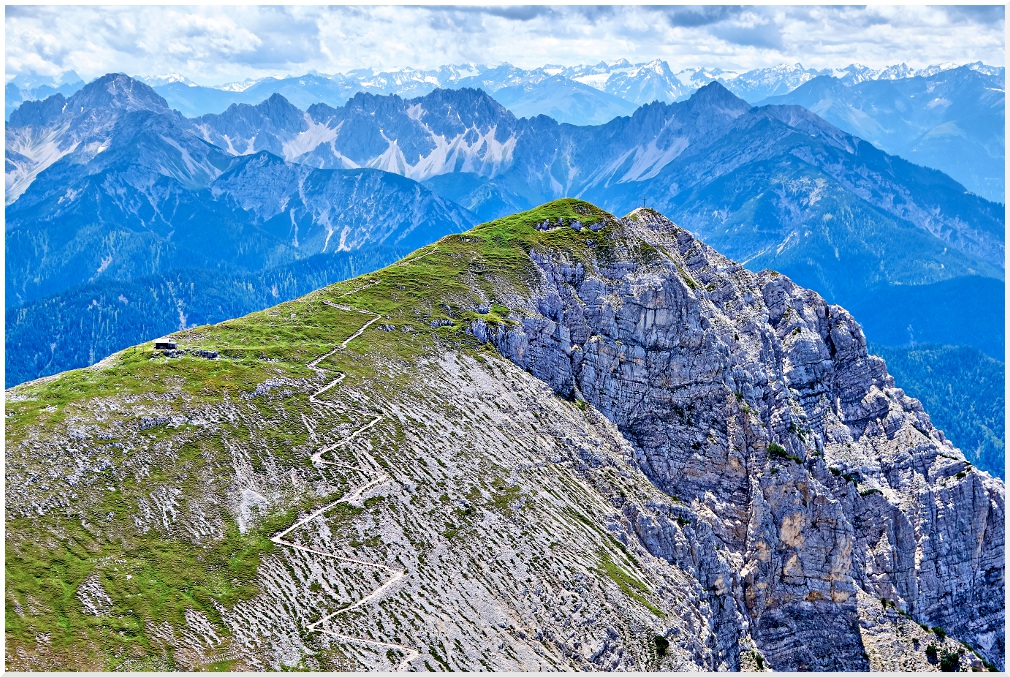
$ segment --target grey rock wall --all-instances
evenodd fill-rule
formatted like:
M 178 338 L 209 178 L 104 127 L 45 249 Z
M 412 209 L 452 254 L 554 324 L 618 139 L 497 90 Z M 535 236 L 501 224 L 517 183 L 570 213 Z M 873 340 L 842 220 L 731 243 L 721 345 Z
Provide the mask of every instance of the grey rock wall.
M 774 670 L 865 670 L 871 667 L 861 633 L 858 593 L 886 601 L 921 624 L 940 627 L 999 667 L 1004 667 L 1004 484 L 972 467 L 930 422 L 920 403 L 896 387 L 882 360 L 867 353 L 865 337 L 856 321 L 845 311 L 774 272 L 749 273 L 655 212 L 639 209 L 608 234 L 620 253 L 587 263 L 533 251 L 542 279 L 518 326 L 472 325 L 473 333 L 566 398 L 584 399 L 612 421 L 635 448 L 635 462 L 660 489 L 685 504 L 684 515 L 628 513 L 635 534 L 650 552 L 693 572 L 708 593 L 708 617 L 722 653 L 733 666 L 750 637 Z M 678 519 L 696 522 L 691 542 L 671 525 Z

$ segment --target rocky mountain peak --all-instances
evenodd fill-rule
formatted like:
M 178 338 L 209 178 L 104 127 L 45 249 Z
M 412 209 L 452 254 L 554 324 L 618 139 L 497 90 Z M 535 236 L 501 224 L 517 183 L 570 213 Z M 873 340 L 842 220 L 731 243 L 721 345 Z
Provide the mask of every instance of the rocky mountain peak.
M 459 118 L 465 115 L 475 120 L 491 121 L 504 118 L 514 120 L 515 116 L 485 91 L 480 88 L 465 87 L 457 89 L 437 89 L 422 97 L 412 100 L 421 104 L 426 111 L 438 111 L 444 114 Z
M 1000 601 L 982 603 L 990 576 L 1002 582 L 1003 532 L 975 526 L 966 539 L 963 525 L 978 517 L 973 499 L 957 509 L 964 517 L 936 520 L 920 487 L 930 485 L 929 494 L 986 495 L 985 520 L 1003 518 L 1003 484 L 972 467 L 930 422 L 920 403 L 896 388 L 882 360 L 868 354 L 863 333 L 851 316 L 776 272 L 749 273 L 652 210 L 640 207 L 623 219 L 608 222 L 587 245 L 588 261 L 572 250 L 533 250 L 540 281 L 514 324 L 494 327 L 479 320 L 472 326 L 476 336 L 549 385 L 562 398 L 587 401 L 616 425 L 635 447 L 635 464 L 665 491 L 692 506 L 704 503 L 721 544 L 741 557 L 739 574 L 726 570 L 739 587 L 738 606 L 750 616 L 750 631 L 777 669 L 838 669 L 843 665 L 869 667 L 859 626 L 861 597 L 890 599 L 921 623 L 956 629 L 993 662 L 1002 661 L 1002 634 L 977 635 L 977 627 L 1003 627 Z M 930 543 L 964 538 L 956 550 L 979 553 L 953 577 L 935 577 L 910 564 L 924 552 L 945 559 Z M 915 543 L 888 537 L 889 558 L 910 562 L 889 577 L 876 564 L 878 541 L 896 523 L 909 524 Z M 785 523 L 811 525 L 823 519 L 840 526 L 835 536 L 824 539 L 807 525 L 794 532 Z M 790 641 L 779 640 L 780 624 L 797 613 L 813 624 L 806 630 L 790 621 Z M 650 546 L 656 555 L 676 559 L 658 534 Z M 823 631 L 833 635 L 829 654 L 813 649 Z M 980 554 L 972 543 L 989 538 L 993 554 Z M 812 493 L 800 500 L 791 493 L 800 485 Z M 895 476 L 896 468 L 917 468 L 913 476 Z M 947 605 L 947 596 L 957 596 L 963 604 Z M 557 223 L 557 228 L 577 229 L 579 224 Z M 750 525 L 727 528 L 738 519 Z M 950 478 L 970 484 L 956 488 Z
M 699 88 L 688 100 L 692 107 L 698 109 L 711 108 L 738 114 L 742 114 L 751 108 L 750 104 L 735 95 L 721 83 L 714 80 Z
M 122 73 L 113 73 L 97 78 L 69 97 L 57 93 L 41 101 L 27 101 L 10 116 L 9 127 L 40 127 L 54 124 L 59 120 L 64 124 L 84 124 L 90 127 L 97 126 L 105 129 L 124 113 L 146 110 L 161 113 L 171 113 L 166 101 L 149 86 Z
M 845 91 L 843 82 L 839 78 L 829 75 L 820 75 L 810 79 L 795 90 L 799 95 L 806 94 L 813 96 L 825 96 Z
M 305 126 L 304 113 L 292 104 L 282 94 L 276 93 L 257 105 L 243 104 L 232 104 L 221 116 L 204 116 L 198 121 L 221 119 L 226 126 L 233 125 L 241 125 L 243 129 L 235 131 L 248 132 L 247 126 L 260 127 L 268 124 L 271 129 L 284 131 L 299 130 Z
M 299 113 L 302 112 L 294 106 L 280 93 L 275 93 L 259 104 L 258 107 L 266 111 L 276 110 L 289 111 L 293 110 Z
M 386 268 L 247 317 L 173 333 L 178 351 L 133 347 L 93 367 L 17 387 L 7 394 L 7 506 L 8 595 L 17 602 L 18 661 L 43 653 L 59 665 L 89 665 L 57 623 L 45 646 L 36 638 L 55 604 L 93 642 L 119 648 L 117 609 L 134 607 L 142 628 L 158 628 L 152 652 L 170 650 L 190 670 L 227 658 L 248 668 L 389 669 L 439 663 L 449 668 L 883 670 L 929 668 L 928 641 L 966 668 L 983 666 L 958 640 L 998 667 L 1003 666 L 1004 484 L 968 465 L 915 401 L 898 389 L 848 313 L 773 271 L 747 272 L 653 209 L 638 208 L 622 219 L 579 199 L 562 199 L 446 236 Z M 150 577 L 185 581 L 160 587 L 181 612 L 131 601 L 138 595 L 126 575 L 141 557 Z M 65 566 L 80 559 L 70 540 L 104 554 L 88 568 Z M 219 591 L 219 567 L 230 567 L 242 592 Z M 193 554 L 187 568 L 138 550 Z M 64 569 L 71 577 L 50 583 L 28 573 Z M 349 601 L 368 613 L 345 614 Z
M 641 68 L 642 72 L 651 73 L 657 75 L 668 77 L 673 77 L 673 74 L 666 61 L 657 59 L 645 64 Z
M 62 115 L 66 107 L 67 99 L 62 94 L 58 93 L 41 100 L 26 101 L 17 109 L 13 111 L 7 124 L 8 130 L 15 128 L 41 127 L 50 123 Z
M 375 94 L 361 91 L 354 94 L 345 105 L 344 109 L 350 111 L 371 113 L 377 111 L 380 107 L 397 106 L 402 103 L 403 99 L 396 95 L 389 95 Z
M 113 73 L 102 76 L 84 86 L 81 90 L 70 97 L 68 109 L 72 111 L 78 109 L 82 111 L 107 110 L 125 111 L 148 110 L 162 112 L 167 112 L 169 108 L 166 101 L 149 86 L 142 82 L 122 73 Z

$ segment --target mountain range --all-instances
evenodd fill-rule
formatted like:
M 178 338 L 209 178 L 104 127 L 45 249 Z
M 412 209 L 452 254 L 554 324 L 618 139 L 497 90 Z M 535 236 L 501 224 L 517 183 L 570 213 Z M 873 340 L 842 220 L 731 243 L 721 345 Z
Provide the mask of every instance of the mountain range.
M 84 81 L 72 70 L 56 78 L 51 77 L 23 74 L 15 76 L 5 84 L 5 121 L 9 120 L 11 113 L 26 101 L 42 100 L 57 93 L 69 96 L 84 86 Z
M 749 272 L 652 209 L 638 208 L 620 219 L 584 201 L 564 199 L 443 237 L 393 265 L 241 318 L 171 333 L 175 348 L 131 347 L 90 366 L 6 391 L 5 535 L 6 665 L 18 670 L 426 670 L 855 671 L 1002 670 L 1005 666 L 1005 486 L 972 464 L 898 386 L 849 313 L 775 271 Z
M 7 307 L 33 301 L 100 278 L 124 279 L 162 273 L 181 267 L 254 272 L 326 252 L 376 246 L 416 247 L 448 232 L 463 230 L 473 223 L 469 215 L 408 178 L 371 170 L 333 170 L 288 163 L 267 152 L 237 157 L 194 136 L 190 121 L 168 108 L 164 100 L 145 85 L 119 74 L 96 80 L 66 100 L 60 94 L 39 103 L 24 104 L 12 117 L 7 129 L 9 181 L 16 177 L 7 196 L 18 198 L 7 205 Z
M 563 196 L 585 197 L 618 214 L 646 201 L 755 270 L 770 267 L 857 311 L 872 340 L 890 346 L 914 341 L 973 346 L 999 359 L 1003 350 L 1002 323 L 1004 227 L 1003 206 L 975 197 L 949 177 L 882 152 L 798 106 L 752 106 L 713 81 L 682 102 L 649 104 L 603 125 L 574 126 L 543 116 L 520 119 L 480 89 L 437 90 L 416 98 L 358 93 L 340 108 L 316 103 L 303 111 L 278 94 L 256 105 L 235 104 L 222 114 L 185 118 L 148 86 L 123 75 L 109 75 L 72 94 L 24 104 L 12 115 L 7 130 L 7 333 L 26 349 L 8 352 L 8 374 L 29 378 L 73 367 L 144 338 L 126 312 L 95 313 L 96 308 L 118 309 L 119 295 L 159 314 L 143 331 L 189 327 L 187 316 L 211 323 L 304 292 L 306 288 L 274 283 L 311 259 L 316 283 L 330 283 L 365 261 L 377 266 L 446 234 Z M 246 286 L 227 303 L 189 291 L 166 304 L 162 290 L 211 281 L 220 290 Z M 83 345 L 70 346 L 45 335 L 43 318 L 56 313 L 67 326 L 80 327 Z
M 577 91 L 589 98 L 595 90 L 612 96 L 593 97 L 594 107 L 578 112 L 544 99 L 541 104 L 557 106 L 557 121 L 589 125 L 588 115 L 603 118 L 608 106 L 617 105 L 614 97 L 632 108 L 659 100 L 668 103 L 688 98 L 695 90 L 716 80 L 751 103 L 788 93 L 817 77 L 831 77 L 848 86 L 870 81 L 891 82 L 920 77 L 926 78 L 962 67 L 1002 84 L 1005 68 L 982 64 L 939 64 L 917 69 L 902 64 L 876 69 L 858 64 L 832 69 L 811 69 L 796 63 L 756 69 L 742 73 L 715 68 L 687 68 L 675 71 L 663 60 L 632 64 L 624 58 L 615 62 L 573 66 L 547 65 L 529 70 L 506 63 L 495 66 L 479 64 L 450 65 L 428 70 L 409 68 L 386 71 L 360 69 L 334 74 L 312 72 L 299 76 L 261 78 L 215 86 L 198 85 L 177 72 L 137 78 L 161 93 L 173 108 L 188 116 L 217 113 L 235 103 L 257 103 L 278 92 L 301 109 L 317 102 L 339 107 L 356 93 L 395 94 L 407 98 L 424 95 L 436 89 L 479 88 L 493 94 L 507 88 L 517 88 L 541 95 L 551 89 L 535 87 L 549 80 L 561 91 Z M 42 99 L 58 91 L 68 96 L 85 85 L 73 70 L 57 78 L 27 74 L 18 75 L 7 82 L 6 120 L 22 101 Z M 515 104 L 529 107 L 533 114 L 551 114 L 536 106 L 536 99 L 512 94 Z
M 813 69 L 790 63 L 740 73 L 714 68 L 673 69 L 663 60 L 635 64 L 621 60 L 612 63 L 572 66 L 548 65 L 527 70 L 507 64 L 495 66 L 468 64 L 426 70 L 407 68 L 391 71 L 360 69 L 338 74 L 307 73 L 301 76 L 252 80 L 213 87 L 197 85 L 176 72 L 143 78 L 179 112 L 191 117 L 222 112 L 235 103 L 257 104 L 278 93 L 303 111 L 317 102 L 339 108 L 358 92 L 414 98 L 439 89 L 478 88 L 490 94 L 518 117 L 548 116 L 560 122 L 582 125 L 602 124 L 655 101 L 670 103 L 688 98 L 699 88 L 716 81 L 750 103 L 786 103 L 804 105 L 840 128 L 888 152 L 947 173 L 980 196 L 1003 203 L 1005 69 L 981 64 L 939 64 L 917 69 L 902 64 L 876 69 L 857 64 L 835 69 Z M 57 79 L 20 75 L 8 83 L 6 118 L 24 100 L 40 99 L 58 91 L 67 96 L 84 85 L 72 71 Z
M 868 141 L 885 151 L 916 163 L 941 170 L 957 180 L 973 192 L 990 200 L 1005 202 L 1005 136 L 1005 86 L 1003 73 L 991 74 L 966 65 L 932 74 L 892 80 L 869 80 L 853 85 L 831 76 L 819 76 L 782 95 L 765 99 L 762 103 L 801 105 L 839 128 Z

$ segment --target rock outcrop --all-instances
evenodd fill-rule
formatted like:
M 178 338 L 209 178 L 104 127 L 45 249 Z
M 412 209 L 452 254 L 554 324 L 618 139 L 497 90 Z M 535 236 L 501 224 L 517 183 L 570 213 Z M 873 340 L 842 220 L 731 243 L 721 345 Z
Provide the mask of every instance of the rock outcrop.
M 698 543 L 679 543 L 670 534 L 673 515 L 626 512 L 636 534 L 652 554 L 680 564 L 690 552 L 719 618 L 720 650 L 735 654 L 736 639 L 749 634 L 775 670 L 852 670 L 872 667 L 860 635 L 859 592 L 969 644 L 994 664 L 1003 667 L 1004 489 L 1002 482 L 973 468 L 930 422 L 920 403 L 896 388 L 881 359 L 868 354 L 861 328 L 847 312 L 772 271 L 750 274 L 652 210 L 638 209 L 621 222 L 622 250 L 597 259 L 595 267 L 549 252 L 532 254 L 542 279 L 518 326 L 475 324 L 471 331 L 566 398 L 586 400 L 612 421 L 635 448 L 634 463 L 666 493 L 684 502 L 703 525 Z

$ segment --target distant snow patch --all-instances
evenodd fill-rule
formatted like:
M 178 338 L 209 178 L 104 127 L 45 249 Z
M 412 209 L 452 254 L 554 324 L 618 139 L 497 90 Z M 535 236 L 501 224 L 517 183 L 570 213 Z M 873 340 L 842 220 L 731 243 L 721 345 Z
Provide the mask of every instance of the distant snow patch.
M 313 151 L 319 146 L 334 141 L 342 126 L 343 122 L 335 127 L 331 127 L 316 122 L 305 112 L 304 117 L 306 129 L 282 144 L 283 154 L 286 160 L 293 161 L 302 156 Z

